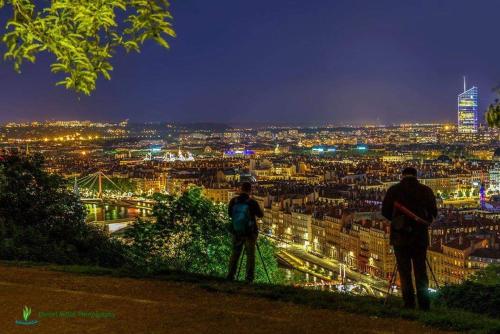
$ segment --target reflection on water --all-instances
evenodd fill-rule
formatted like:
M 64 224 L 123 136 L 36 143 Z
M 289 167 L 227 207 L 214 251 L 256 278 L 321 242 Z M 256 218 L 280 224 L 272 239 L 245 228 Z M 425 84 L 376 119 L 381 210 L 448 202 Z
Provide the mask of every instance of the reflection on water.
M 284 279 L 286 284 L 295 284 L 306 283 L 311 282 L 312 276 L 307 273 L 302 272 L 298 270 L 290 268 L 291 267 L 280 266 L 280 270 L 282 271 Z
M 143 209 L 132 208 L 128 207 L 108 205 L 104 205 L 86 204 L 85 206 L 87 210 L 87 216 L 86 221 L 88 222 L 97 221 L 112 220 L 128 218 L 143 217 L 147 216 L 147 211 Z
M 307 283 L 319 283 L 323 280 L 315 276 L 298 270 L 287 266 L 280 265 L 279 269 L 282 271 L 285 282 L 285 284 L 292 285 L 301 285 Z M 322 286 L 318 285 L 320 286 L 308 287 L 307 288 L 332 291 L 336 289 L 331 286 Z
M 307 289 L 321 290 L 322 291 L 338 292 L 342 287 L 341 285 L 337 285 L 325 284 L 323 283 L 332 283 L 332 281 L 328 281 L 326 282 L 322 279 L 316 276 L 309 273 L 303 272 L 287 265 L 280 263 L 279 270 L 283 273 L 284 283 L 290 285 L 296 285 L 301 286 Z M 322 275 L 330 277 L 335 280 L 340 280 L 339 272 L 328 271 L 324 269 L 320 270 Z M 348 279 L 344 279 L 347 284 L 353 284 L 354 282 Z

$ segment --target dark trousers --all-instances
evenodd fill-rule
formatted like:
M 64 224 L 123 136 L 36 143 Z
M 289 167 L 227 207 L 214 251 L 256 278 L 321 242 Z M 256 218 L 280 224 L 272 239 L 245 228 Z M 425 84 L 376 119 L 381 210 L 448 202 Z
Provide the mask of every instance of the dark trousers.
M 428 279 L 426 265 L 426 259 L 427 247 L 416 247 L 400 246 L 394 248 L 399 273 L 404 304 L 405 308 L 415 308 L 415 295 L 412 279 L 412 265 L 415 279 L 415 284 L 419 308 L 423 310 L 428 310 L 430 306 L 430 301 L 428 291 L 429 282 Z
M 245 247 L 246 261 L 246 275 L 245 280 L 248 282 L 253 282 L 255 273 L 255 251 L 257 239 L 257 234 L 254 234 L 246 236 L 239 236 L 233 235 L 233 242 L 232 253 L 230 259 L 229 266 L 229 270 L 227 278 L 234 281 L 240 257 L 244 246 Z

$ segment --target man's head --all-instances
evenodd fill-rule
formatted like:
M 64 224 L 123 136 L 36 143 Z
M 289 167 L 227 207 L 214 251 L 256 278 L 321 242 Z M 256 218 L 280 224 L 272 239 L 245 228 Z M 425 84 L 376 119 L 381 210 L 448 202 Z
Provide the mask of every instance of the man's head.
M 252 184 L 249 182 L 244 182 L 240 185 L 240 189 L 241 193 L 243 193 L 250 194 L 252 190 Z
M 403 177 L 417 177 L 417 170 L 413 167 L 407 167 L 403 169 L 402 174 Z

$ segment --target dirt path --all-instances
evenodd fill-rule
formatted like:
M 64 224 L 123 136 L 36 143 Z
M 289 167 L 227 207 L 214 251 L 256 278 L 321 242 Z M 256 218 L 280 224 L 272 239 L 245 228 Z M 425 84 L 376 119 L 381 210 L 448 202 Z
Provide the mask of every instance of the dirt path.
M 333 311 L 312 309 L 307 307 L 255 298 L 209 292 L 189 283 L 182 283 L 97 276 L 85 276 L 51 271 L 38 268 L 24 268 L 5 266 L 0 266 L 0 334 L 9 333 L 45 333 L 49 334 L 66 333 L 220 333 L 360 333 L 444 333 L 439 331 L 428 329 L 414 322 L 390 319 L 379 319 Z M 22 311 L 25 304 L 32 309 L 30 320 L 39 320 L 38 324 L 31 326 L 16 325 L 15 320 L 23 320 Z M 55 318 L 56 312 L 71 311 L 76 313 L 59 314 L 67 318 Z M 97 315 L 108 317 L 113 314 L 115 318 L 90 318 Z M 80 312 L 102 312 L 78 314 Z

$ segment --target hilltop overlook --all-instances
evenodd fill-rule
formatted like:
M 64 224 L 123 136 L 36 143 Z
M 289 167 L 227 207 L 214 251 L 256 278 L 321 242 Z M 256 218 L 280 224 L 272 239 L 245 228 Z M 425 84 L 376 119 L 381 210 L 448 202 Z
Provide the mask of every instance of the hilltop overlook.
M 235 284 L 232 293 L 219 292 L 205 283 L 110 277 L 106 276 L 91 276 L 50 270 L 45 267 L 17 267 L 1 264 L 2 277 L 0 283 L 2 313 L 0 319 L 6 333 L 17 333 L 21 328 L 15 325 L 15 320 L 20 318 L 25 304 L 32 309 L 31 318 L 40 321 L 34 329 L 38 333 L 232 333 L 313 333 L 445 333 L 411 321 L 350 314 L 346 312 L 329 310 L 252 296 L 247 287 Z M 78 316 L 78 312 L 97 311 L 113 316 L 92 319 Z M 52 317 L 58 311 L 60 317 Z

